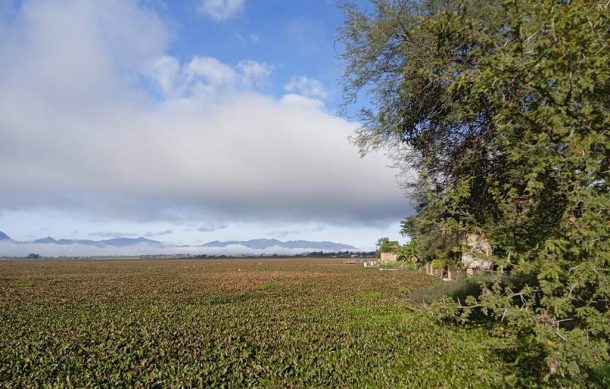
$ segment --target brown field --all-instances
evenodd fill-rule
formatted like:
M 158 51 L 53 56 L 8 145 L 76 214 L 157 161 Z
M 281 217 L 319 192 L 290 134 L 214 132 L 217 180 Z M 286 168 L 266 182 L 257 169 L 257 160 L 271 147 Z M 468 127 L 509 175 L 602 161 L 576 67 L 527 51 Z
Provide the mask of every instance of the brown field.
M 418 272 L 386 271 L 345 264 L 335 259 L 249 259 L 245 260 L 180 260 L 0 261 L 0 387 L 85 385 L 132 386 L 202 385 L 207 386 L 366 386 L 381 387 L 410 386 L 470 386 L 476 382 L 484 386 L 505 384 L 511 377 L 509 369 L 492 350 L 499 345 L 481 329 L 452 327 L 435 321 L 421 308 L 408 300 L 407 293 L 439 281 Z

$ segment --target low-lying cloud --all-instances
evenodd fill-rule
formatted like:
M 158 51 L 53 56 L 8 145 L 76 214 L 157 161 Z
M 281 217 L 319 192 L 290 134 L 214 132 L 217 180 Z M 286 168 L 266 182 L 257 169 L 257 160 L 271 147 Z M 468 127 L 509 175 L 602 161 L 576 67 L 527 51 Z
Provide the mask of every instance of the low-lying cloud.
M 101 232 L 94 232 L 87 234 L 92 237 L 111 238 L 130 237 L 134 237 L 138 235 L 134 233 L 123 232 L 109 231 L 103 231 Z
M 225 229 L 229 226 L 226 224 L 221 224 L 223 223 L 219 224 L 212 224 L 200 226 L 195 229 L 199 232 L 214 232 L 220 230 Z
M 157 231 L 150 231 L 144 234 L 145 237 L 154 237 L 165 236 L 173 234 L 173 230 L 171 229 L 165 229 L 167 230 Z
M 267 232 L 266 235 L 275 238 L 284 238 L 291 235 L 298 236 L 305 233 L 318 232 L 322 231 L 326 228 L 323 226 L 314 226 L 316 227 L 302 228 L 296 229 L 276 230 Z

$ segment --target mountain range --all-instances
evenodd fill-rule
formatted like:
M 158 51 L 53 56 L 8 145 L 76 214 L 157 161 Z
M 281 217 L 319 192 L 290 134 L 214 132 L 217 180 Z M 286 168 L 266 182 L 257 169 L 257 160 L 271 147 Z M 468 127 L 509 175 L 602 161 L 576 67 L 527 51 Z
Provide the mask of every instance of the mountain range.
M 199 247 L 220 248 L 234 245 L 238 245 L 253 249 L 267 249 L 277 247 L 288 249 L 303 249 L 327 251 L 336 251 L 355 250 L 356 248 L 350 245 L 326 241 L 318 242 L 301 240 L 287 241 L 283 242 L 276 239 L 251 239 L 253 240 L 241 241 L 214 241 L 203 244 Z
M 161 242 L 142 237 L 136 238 L 117 238 L 102 240 L 92 240 L 80 239 L 76 240 L 70 239 L 55 239 L 49 236 L 49 237 L 39 239 L 29 242 L 16 242 L 0 230 L 0 241 L 9 241 L 17 243 L 51 244 L 56 245 L 74 245 L 101 246 L 123 247 L 141 244 L 156 245 L 162 245 Z
M 99 246 L 110 246 L 121 247 L 139 244 L 159 245 L 163 244 L 161 242 L 141 237 L 139 238 L 116 238 L 104 240 L 89 240 L 55 239 L 51 237 L 48 237 L 36 240 L 32 243 L 48 244 L 67 245 L 77 244 Z
M 195 247 L 220 249 L 225 248 L 232 248 L 229 246 L 240 246 L 248 249 L 255 250 L 283 249 L 288 250 L 318 251 L 335 252 L 342 251 L 357 250 L 354 246 L 345 244 L 327 241 L 312 241 L 300 240 L 282 241 L 275 239 L 255 239 L 243 241 L 238 240 L 224 241 L 214 241 L 195 246 L 177 246 L 160 242 L 142 237 L 136 238 L 128 238 L 122 237 L 103 240 L 73 239 L 56 239 L 51 236 L 27 242 L 17 242 L 4 233 L 0 231 L 0 241 L 12 242 L 18 244 L 24 244 L 68 246 L 79 245 L 83 246 L 124 248 L 139 245 L 162 248 L 178 248 Z

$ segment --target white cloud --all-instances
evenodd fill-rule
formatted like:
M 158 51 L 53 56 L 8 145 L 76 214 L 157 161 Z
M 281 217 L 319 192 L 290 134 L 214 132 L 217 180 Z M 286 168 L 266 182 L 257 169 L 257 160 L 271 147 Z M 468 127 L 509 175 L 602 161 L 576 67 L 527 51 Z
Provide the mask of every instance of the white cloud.
M 294 76 L 283 88 L 288 92 L 292 92 L 300 94 L 308 97 L 324 99 L 328 94 L 322 82 L 318 80 L 310 78 L 303 76 Z
M 245 36 L 239 33 L 234 33 L 235 38 L 237 38 L 240 42 L 245 43 L 250 43 L 248 42 L 257 43 L 260 41 L 260 36 L 257 34 L 249 34 Z
M 195 229 L 199 232 L 214 232 L 220 230 L 225 229 L 229 226 L 226 224 L 221 224 L 223 223 L 219 224 L 212 224 L 200 226 Z
M 372 155 L 362 160 L 347 138 L 358 125 L 329 114 L 318 98 L 324 94 L 314 87 L 307 98 L 303 90 L 276 100 L 251 88 L 270 73 L 269 66 L 247 59 L 233 66 L 211 57 L 197 56 L 183 63 L 167 54 L 166 45 L 169 34 L 159 18 L 133 1 L 69 2 L 24 2 L 19 15 L 0 37 L 0 164 L 0 202 L 4 211 L 49 208 L 112 219 L 137 221 L 220 220 L 226 223 L 269 220 L 345 224 L 368 224 L 402 217 L 408 210 L 408 203 L 394 183 L 393 173 L 383 155 Z M 153 97 L 141 81 L 150 77 L 161 92 L 163 98 Z
M 237 64 L 237 68 L 242 75 L 242 79 L 246 85 L 259 85 L 265 82 L 266 79 L 271 75 L 272 71 L 272 67 L 265 63 L 260 62 L 253 60 L 247 59 L 241 61 Z
M 222 22 L 228 20 L 244 10 L 245 0 L 203 0 L 200 5 L 199 10 L 202 13 L 210 17 L 215 21 Z
M 181 75 L 180 63 L 176 58 L 169 56 L 163 56 L 153 61 L 146 69 L 147 74 L 156 84 L 162 93 L 166 96 L 174 96 L 178 92 L 176 89 L 179 83 L 178 79 Z
M 300 236 L 305 233 L 318 232 L 325 230 L 326 226 L 313 226 L 315 227 L 300 228 L 294 229 L 276 230 L 267 232 L 266 235 L 276 238 L 285 238 L 292 235 Z
M 297 94 L 285 94 L 280 100 L 280 104 L 287 107 L 298 107 L 304 109 L 324 109 L 324 103 L 320 100 L 307 97 Z
M 89 233 L 88 235 L 93 237 L 110 238 L 131 237 L 135 237 L 138 235 L 134 233 L 125 232 L 105 231 L 102 232 L 97 232 Z
M 197 56 L 191 60 L 191 62 L 186 66 L 185 71 L 188 78 L 192 80 L 198 78 L 202 78 L 212 85 L 232 85 L 235 81 L 236 76 L 234 70 L 229 66 L 212 57 L 201 57 Z
M 173 234 L 173 230 L 169 229 L 165 229 L 167 230 L 157 231 L 151 231 L 144 234 L 145 237 L 155 237 L 169 235 Z
M 191 97 L 195 95 L 206 95 L 210 96 L 227 93 L 239 89 L 246 89 L 264 84 L 272 72 L 273 67 L 265 63 L 248 59 L 239 61 L 236 66 L 226 64 L 213 57 L 201 56 L 195 56 L 189 63 L 181 65 L 176 58 L 166 55 L 156 59 L 146 68 L 145 73 L 157 87 L 164 96 L 169 98 L 184 97 Z

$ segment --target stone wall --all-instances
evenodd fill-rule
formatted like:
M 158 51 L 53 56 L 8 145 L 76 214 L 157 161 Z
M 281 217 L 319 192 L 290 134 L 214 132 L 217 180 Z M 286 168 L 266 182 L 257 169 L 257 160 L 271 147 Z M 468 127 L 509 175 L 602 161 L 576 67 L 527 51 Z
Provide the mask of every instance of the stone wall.
M 467 235 L 464 244 L 465 248 L 462 253 L 462 261 L 465 269 L 482 270 L 491 270 L 494 263 L 487 258 L 492 254 L 492 246 L 483 233 L 472 233 Z
M 380 259 L 383 261 L 396 261 L 397 259 L 397 254 L 389 252 L 381 252 L 380 255 Z

